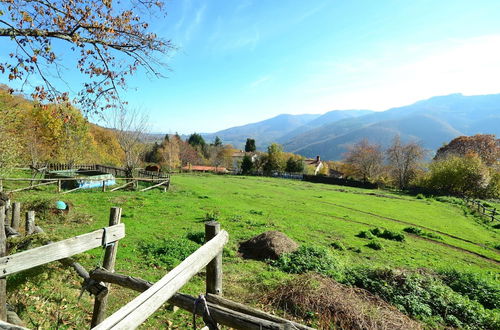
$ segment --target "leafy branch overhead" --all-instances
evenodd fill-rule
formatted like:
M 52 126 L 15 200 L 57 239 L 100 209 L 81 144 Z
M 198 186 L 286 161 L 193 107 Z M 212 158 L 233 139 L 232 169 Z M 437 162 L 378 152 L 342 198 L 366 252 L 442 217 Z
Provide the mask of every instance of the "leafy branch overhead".
M 0 61 L 0 73 L 8 76 L 9 81 L 19 80 L 23 86 L 30 86 L 32 98 L 40 102 L 69 102 L 69 92 L 59 90 L 57 81 L 64 81 L 64 71 L 68 70 L 62 63 L 64 55 L 64 65 L 71 61 L 83 76 L 81 89 L 76 100 L 85 112 L 97 112 L 120 102 L 119 90 L 126 88 L 127 78 L 140 68 L 155 76 L 161 76 L 162 69 L 165 65 L 161 60 L 161 56 L 167 54 L 173 47 L 170 40 L 163 40 L 149 30 L 149 24 L 138 15 L 163 13 L 163 2 L 143 0 L 121 1 L 105 0 L 101 1 L 89 0 L 0 0 L 0 37 L 10 38 L 14 47 L 7 60 Z M 74 56 L 68 54 L 66 49 L 71 49 Z M 41 84 L 31 84 L 41 79 Z

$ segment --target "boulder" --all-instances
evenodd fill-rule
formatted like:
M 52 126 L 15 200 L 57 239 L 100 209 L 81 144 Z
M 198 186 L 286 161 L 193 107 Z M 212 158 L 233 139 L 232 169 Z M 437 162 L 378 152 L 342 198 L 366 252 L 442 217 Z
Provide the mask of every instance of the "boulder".
M 243 258 L 259 260 L 276 259 L 282 254 L 296 251 L 299 246 L 298 244 L 283 233 L 278 231 L 269 231 L 261 234 L 241 243 L 239 249 L 239 251 Z

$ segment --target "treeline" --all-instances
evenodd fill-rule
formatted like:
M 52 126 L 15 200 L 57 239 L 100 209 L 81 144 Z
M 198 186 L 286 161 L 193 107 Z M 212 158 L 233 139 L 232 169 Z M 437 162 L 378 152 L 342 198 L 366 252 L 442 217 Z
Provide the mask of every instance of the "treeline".
M 155 142 L 145 154 L 144 158 L 144 162 L 160 164 L 164 170 L 174 171 L 182 167 L 190 165 L 204 165 L 216 167 L 223 167 L 228 168 L 232 167 L 232 157 L 236 150 L 230 145 L 223 145 L 222 140 L 218 137 L 211 143 L 207 143 L 200 134 L 192 133 L 186 141 L 182 140 L 178 134 L 167 134 L 161 143 Z
M 390 147 L 383 151 L 380 145 L 363 140 L 351 147 L 345 156 L 343 163 L 337 163 L 336 167 L 346 176 L 369 182 L 392 186 L 399 189 L 419 191 L 424 193 L 453 195 L 462 197 L 491 198 L 500 198 L 500 141 L 493 135 L 478 134 L 474 136 L 461 136 L 440 148 L 430 163 L 424 163 L 426 151 L 416 142 L 404 143 L 397 136 Z

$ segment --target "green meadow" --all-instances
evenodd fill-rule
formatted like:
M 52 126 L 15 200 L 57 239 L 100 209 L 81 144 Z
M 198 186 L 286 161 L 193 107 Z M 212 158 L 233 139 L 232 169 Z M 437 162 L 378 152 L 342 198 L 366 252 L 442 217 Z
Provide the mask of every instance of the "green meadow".
M 204 221 L 215 218 L 230 235 L 230 241 L 223 254 L 224 292 L 226 297 L 267 310 L 274 309 L 259 302 L 266 288 L 293 276 L 262 262 L 241 259 L 237 253 L 239 243 L 265 231 L 274 230 L 283 232 L 301 245 L 324 247 L 341 259 L 349 267 L 360 266 L 416 269 L 423 268 L 435 271 L 454 269 L 477 274 L 492 283 L 498 283 L 500 259 L 500 230 L 472 212 L 457 199 L 406 195 L 392 191 L 359 189 L 263 177 L 200 175 L 173 175 L 170 190 L 166 193 L 156 190 L 144 192 L 122 191 L 116 192 L 78 191 L 65 195 L 56 195 L 54 186 L 14 194 L 13 199 L 41 210 L 36 221 L 51 237 L 63 239 L 107 226 L 110 207 L 117 206 L 123 208 L 122 221 L 126 226 L 126 236 L 119 244 L 116 272 L 155 281 L 162 277 L 170 268 L 152 261 L 142 251 L 145 245 L 153 245 L 165 239 L 185 239 L 187 235 L 195 235 L 204 230 Z M 88 322 L 91 314 L 92 299 L 86 294 L 79 301 L 79 280 L 69 272 L 54 264 L 9 278 L 9 293 L 12 301 L 22 304 L 29 294 L 38 297 L 44 303 L 37 307 L 26 306 L 23 315 L 33 322 L 29 325 L 50 326 L 48 322 L 57 322 L 62 327 L 70 328 L 81 322 Z M 163 326 L 183 327 L 191 321 L 191 314 L 181 311 L 175 313 L 165 306 L 146 322 L 143 328 Z M 378 238 L 383 246 L 380 251 L 368 247 L 369 239 L 358 237 L 359 232 L 376 228 L 385 229 L 406 235 L 403 242 Z M 125 289 L 113 288 L 111 295 L 111 313 L 138 294 Z M 54 216 L 40 206 L 52 205 L 58 198 L 70 204 L 71 210 L 68 216 Z M 77 257 L 90 270 L 102 261 L 103 249 L 96 249 Z M 204 278 L 201 274 L 194 277 L 182 291 L 195 295 L 204 291 Z M 417 235 L 403 231 L 409 227 L 418 228 L 431 236 Z M 340 251 L 331 246 L 340 244 L 345 248 Z M 62 305 L 66 306 L 66 311 L 54 312 Z M 43 319 L 40 314 L 45 312 L 52 316 Z

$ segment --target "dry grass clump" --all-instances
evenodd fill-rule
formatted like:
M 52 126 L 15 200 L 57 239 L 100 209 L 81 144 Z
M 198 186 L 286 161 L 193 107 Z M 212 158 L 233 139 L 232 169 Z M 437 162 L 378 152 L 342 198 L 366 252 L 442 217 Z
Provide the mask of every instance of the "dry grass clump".
M 263 299 L 265 303 L 273 305 L 286 311 L 295 316 L 305 319 L 313 317 L 318 321 L 319 329 L 329 329 L 336 327 L 343 329 L 422 329 L 421 325 L 381 299 L 364 290 L 343 285 L 331 279 L 313 273 L 309 273 L 300 276 L 281 285 L 265 295 Z

